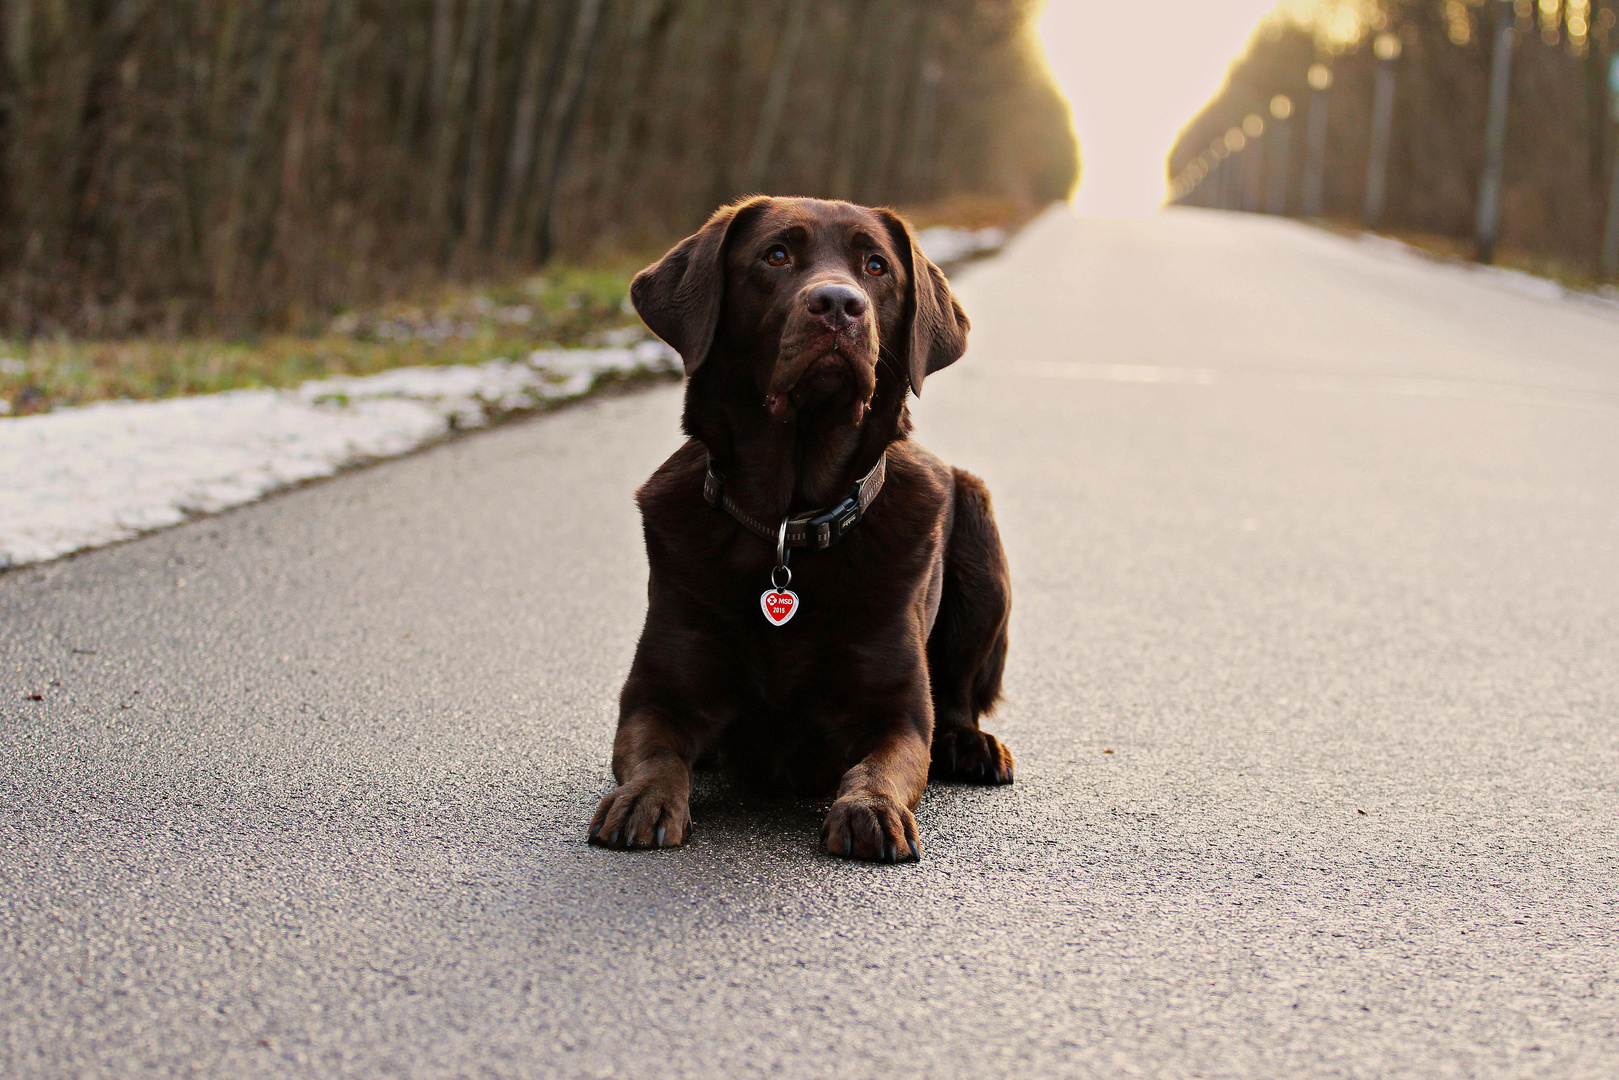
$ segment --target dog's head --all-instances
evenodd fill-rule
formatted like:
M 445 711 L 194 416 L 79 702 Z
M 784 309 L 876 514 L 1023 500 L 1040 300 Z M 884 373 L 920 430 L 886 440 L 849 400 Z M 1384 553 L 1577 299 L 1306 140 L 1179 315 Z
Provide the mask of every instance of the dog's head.
M 857 423 L 875 394 L 884 360 L 918 394 L 927 375 L 954 362 L 965 351 L 968 321 L 941 271 L 920 252 L 906 223 L 891 211 L 816 199 L 756 197 L 722 208 L 698 231 L 634 278 L 631 293 L 636 310 L 651 329 L 681 354 L 688 377 L 714 355 L 754 382 L 773 418 L 787 419 L 809 405 L 849 406 Z

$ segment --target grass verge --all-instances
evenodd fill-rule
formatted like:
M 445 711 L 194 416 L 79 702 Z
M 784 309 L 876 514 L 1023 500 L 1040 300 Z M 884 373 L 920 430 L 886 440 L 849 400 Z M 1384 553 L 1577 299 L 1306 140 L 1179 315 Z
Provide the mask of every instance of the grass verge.
M 320 332 L 270 334 L 247 338 L 139 338 L 93 341 L 42 338 L 27 343 L 0 340 L 0 414 L 22 415 L 109 399 L 147 400 L 252 387 L 293 387 L 307 380 L 336 375 L 363 375 L 403 366 L 479 363 L 502 357 L 516 359 L 535 349 L 630 344 L 646 335 L 628 302 L 629 271 L 561 269 L 508 285 L 480 288 L 447 288 L 427 303 L 390 305 L 369 311 L 342 313 Z

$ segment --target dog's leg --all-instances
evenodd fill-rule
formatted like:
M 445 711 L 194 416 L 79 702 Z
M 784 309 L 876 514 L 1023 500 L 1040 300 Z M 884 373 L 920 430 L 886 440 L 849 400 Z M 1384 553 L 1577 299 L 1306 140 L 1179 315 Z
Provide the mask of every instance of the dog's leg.
M 1011 783 L 1015 766 L 1010 751 L 992 735 L 979 729 L 979 717 L 991 711 L 999 698 L 1006 651 L 1010 600 L 1009 572 L 985 485 L 976 477 L 956 469 L 954 523 L 946 545 L 943 590 L 938 613 L 927 647 L 935 719 L 931 747 L 931 775 L 938 780 L 988 784 Z
M 927 743 L 920 730 L 906 723 L 884 736 L 872 752 L 845 773 L 823 827 L 822 834 L 828 853 L 844 857 L 887 862 L 905 861 L 920 858 L 919 838 L 913 812 L 926 786 L 928 767 Z
M 656 848 L 680 846 L 690 832 L 689 797 L 691 774 L 687 756 L 691 740 L 661 715 L 651 711 L 631 711 L 622 716 L 615 741 L 613 769 L 620 786 L 603 798 L 593 817 L 588 835 L 591 843 L 614 848 Z

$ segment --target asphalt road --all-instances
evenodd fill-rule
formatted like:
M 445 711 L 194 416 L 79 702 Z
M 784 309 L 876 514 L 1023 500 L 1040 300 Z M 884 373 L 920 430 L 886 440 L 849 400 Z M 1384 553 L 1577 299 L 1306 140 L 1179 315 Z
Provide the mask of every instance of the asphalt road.
M 1008 700 L 990 726 L 1018 755 L 1017 784 L 1005 789 L 930 788 L 918 815 L 926 854 L 920 865 L 855 866 L 816 853 L 816 807 L 744 803 L 713 779 L 695 790 L 696 839 L 679 852 L 614 854 L 585 845 L 585 821 L 608 780 L 615 698 L 640 626 L 645 572 L 631 490 L 677 444 L 678 389 L 665 387 L 498 429 L 124 545 L 0 577 L 0 1068 L 5 1077 L 871 1077 L 1613 1077 L 1619 1061 L 1619 312 L 1524 295 L 1490 279 L 1278 221 L 1184 210 L 1141 224 L 1048 216 L 958 284 L 975 325 L 971 354 L 928 382 L 919 437 L 991 483 L 1016 582 Z

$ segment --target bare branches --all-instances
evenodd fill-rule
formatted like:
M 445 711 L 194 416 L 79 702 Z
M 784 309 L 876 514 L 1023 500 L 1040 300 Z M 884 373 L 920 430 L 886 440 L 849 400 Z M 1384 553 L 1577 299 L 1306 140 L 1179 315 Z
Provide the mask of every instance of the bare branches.
M 92 5 L 0 0 L 0 333 L 14 335 L 316 325 L 344 304 L 371 301 L 439 277 L 493 275 L 602 249 L 653 248 L 703 218 L 718 202 L 757 188 L 894 203 L 966 192 L 1022 199 L 1061 197 L 1072 180 L 1074 149 L 1059 100 L 1028 53 L 1029 0 L 267 0 L 110 0 Z

